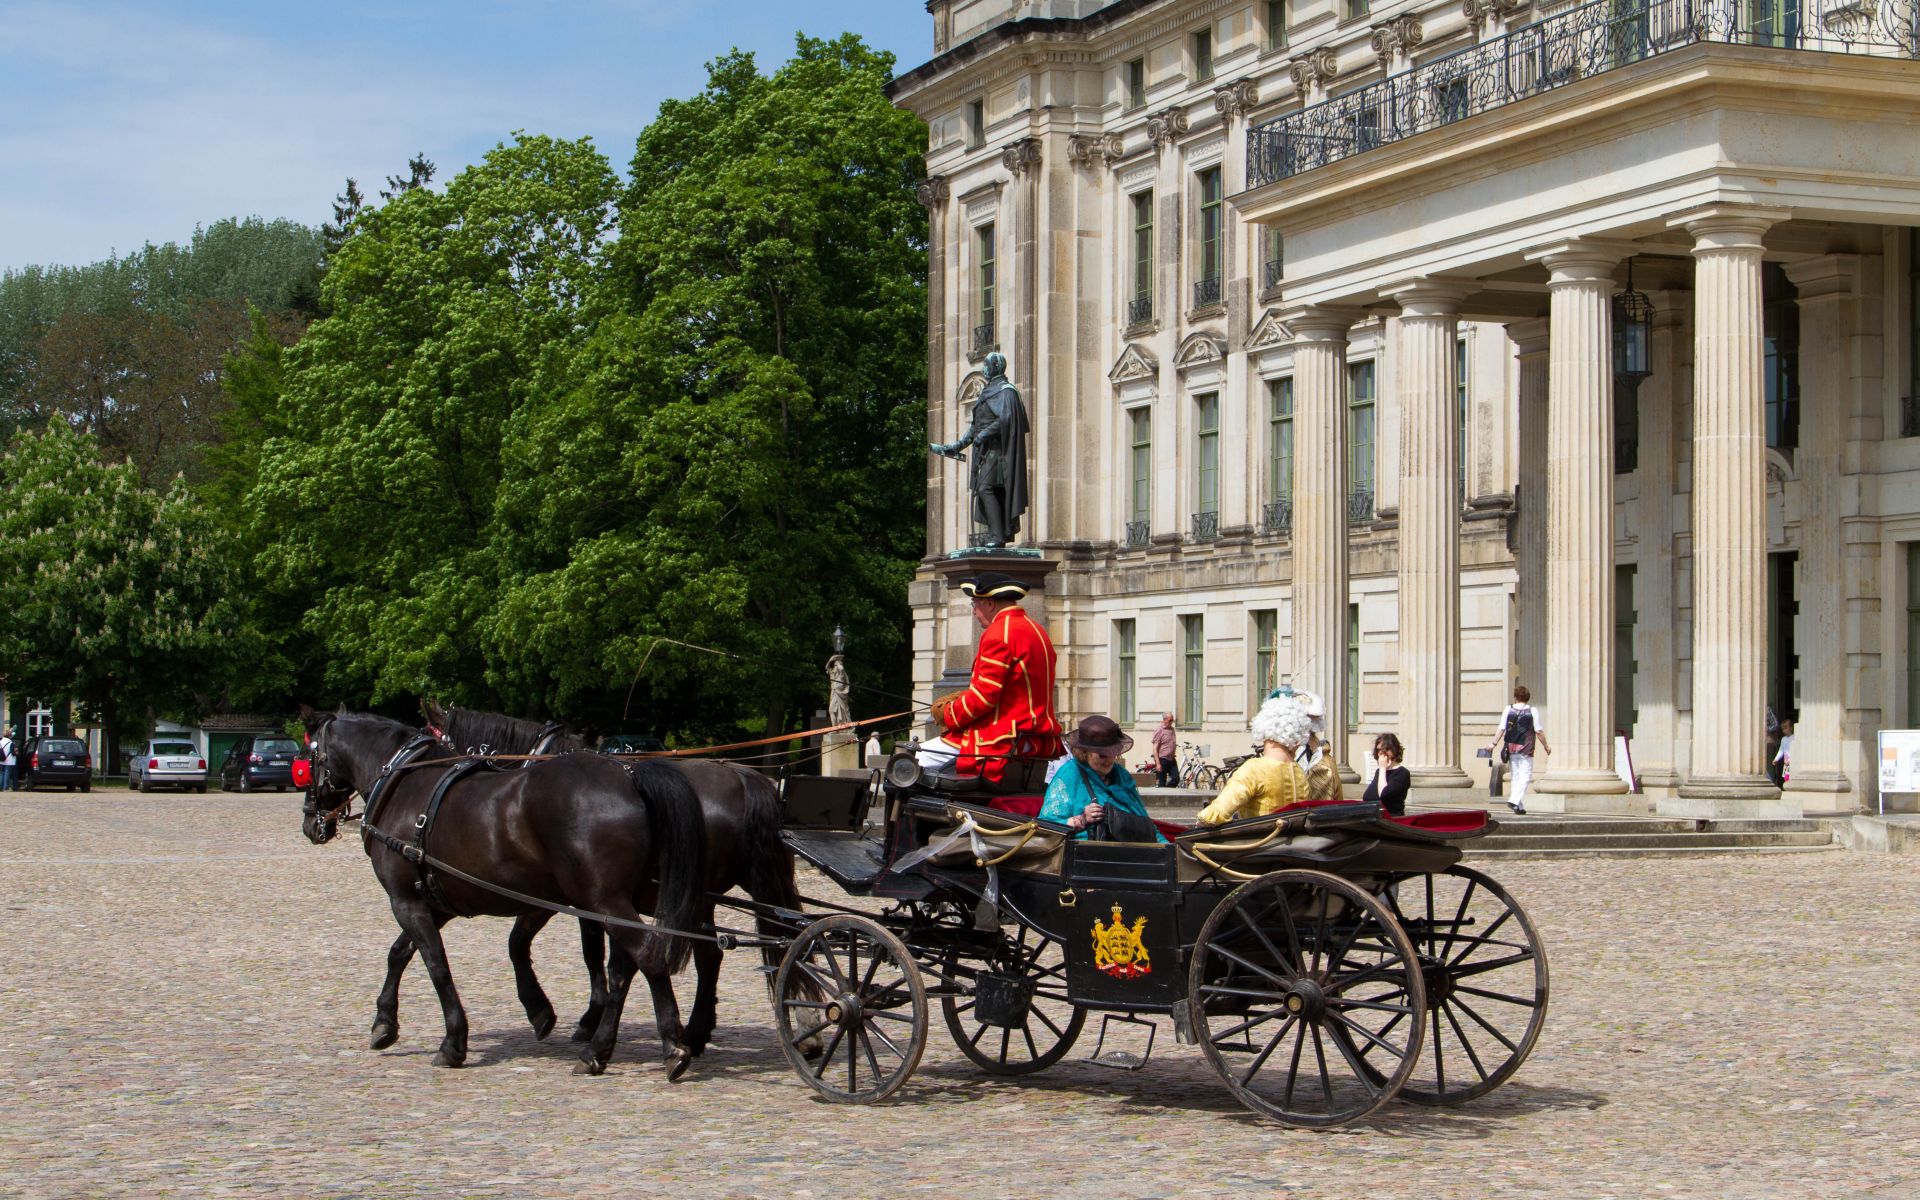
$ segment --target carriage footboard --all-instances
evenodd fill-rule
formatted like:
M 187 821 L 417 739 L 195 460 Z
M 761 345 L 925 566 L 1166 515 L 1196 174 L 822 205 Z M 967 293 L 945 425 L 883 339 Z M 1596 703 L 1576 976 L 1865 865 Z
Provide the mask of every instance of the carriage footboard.
M 794 853 L 826 874 L 848 892 L 860 893 L 870 889 L 883 872 L 882 843 L 876 838 L 846 831 L 811 829 L 786 829 L 781 836 Z

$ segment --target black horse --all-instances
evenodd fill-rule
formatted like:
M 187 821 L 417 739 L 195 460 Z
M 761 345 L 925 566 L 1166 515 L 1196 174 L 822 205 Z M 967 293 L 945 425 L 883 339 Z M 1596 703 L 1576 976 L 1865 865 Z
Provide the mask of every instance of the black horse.
M 467 1019 L 451 978 L 440 929 L 453 915 L 546 916 L 548 911 L 465 881 L 407 854 L 438 790 L 442 806 L 427 824 L 425 853 L 455 870 L 525 895 L 637 923 L 650 911 L 666 929 L 696 931 L 711 905 L 703 900 L 706 846 L 700 803 L 682 772 L 667 764 L 622 764 L 602 756 L 571 754 L 518 771 L 471 770 L 440 790 L 462 761 L 433 739 L 396 721 L 370 714 L 322 713 L 302 706 L 315 776 L 302 829 L 315 844 L 329 840 L 337 827 L 329 812 L 355 792 L 368 799 L 363 829 L 366 850 L 402 931 L 389 952 L 387 977 L 376 1005 L 371 1045 L 382 1050 L 398 1037 L 398 990 L 401 974 L 417 947 L 441 1000 L 446 1028 L 434 1065 L 460 1067 L 467 1056 Z M 617 924 L 606 928 L 614 944 L 604 1006 L 575 1073 L 600 1074 L 612 1055 L 626 996 L 636 968 L 648 980 L 670 1080 L 679 1078 L 691 1061 L 690 1034 L 682 1025 L 670 978 L 689 954 L 691 940 Z
M 684 773 L 700 801 L 707 850 L 705 882 L 707 893 L 697 918 L 711 924 L 715 897 L 737 887 L 757 902 L 791 912 L 801 911 L 793 857 L 780 837 L 781 818 L 777 788 L 765 776 L 734 763 L 679 759 L 659 760 Z M 424 699 L 421 707 L 430 727 L 451 747 L 472 754 L 562 754 L 586 748 L 586 739 L 553 722 L 547 724 L 457 707 L 444 708 Z M 549 1029 L 553 1012 L 532 968 L 531 942 L 553 914 L 541 910 L 518 918 L 508 943 L 522 1003 L 541 1035 L 542 1013 Z M 701 941 L 692 950 L 698 986 L 687 1028 L 687 1044 L 697 1056 L 705 1047 L 717 1022 L 717 987 L 722 954 L 717 944 Z M 599 922 L 580 921 L 582 949 L 592 986 L 590 1005 L 573 1034 L 576 1041 L 590 1036 L 605 1001 L 604 932 Z M 769 938 L 779 938 L 785 930 L 767 914 L 761 914 L 757 926 Z M 761 952 L 768 968 L 778 967 L 781 952 L 769 943 Z

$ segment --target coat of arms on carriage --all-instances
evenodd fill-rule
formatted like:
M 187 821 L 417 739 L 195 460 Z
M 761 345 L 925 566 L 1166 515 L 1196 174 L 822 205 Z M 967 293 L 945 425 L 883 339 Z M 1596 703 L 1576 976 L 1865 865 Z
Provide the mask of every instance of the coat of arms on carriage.
M 1111 909 L 1113 920 L 1109 925 L 1096 918 L 1092 931 L 1096 969 L 1120 979 L 1129 979 L 1151 974 L 1151 963 L 1142 936 L 1147 920 L 1146 916 L 1135 919 L 1130 927 L 1124 922 L 1121 905 L 1115 903 Z

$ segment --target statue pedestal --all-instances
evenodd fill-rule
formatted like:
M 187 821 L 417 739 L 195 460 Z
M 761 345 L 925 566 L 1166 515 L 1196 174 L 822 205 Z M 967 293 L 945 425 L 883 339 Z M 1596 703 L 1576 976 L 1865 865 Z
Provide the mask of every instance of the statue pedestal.
M 825 736 L 820 774 L 831 778 L 846 771 L 858 772 L 861 767 L 861 743 L 852 733 L 838 733 Z
M 1058 566 L 1035 548 L 972 548 L 959 549 L 927 564 L 946 589 L 957 592 L 961 581 L 983 572 L 1000 572 L 1025 585 L 1030 590 L 1022 605 L 1037 624 L 1046 629 L 1045 582 Z M 981 631 L 966 617 L 951 623 L 945 669 L 933 686 L 931 700 L 936 701 L 966 687 L 971 676 L 972 661 Z M 937 736 L 937 728 L 926 736 Z

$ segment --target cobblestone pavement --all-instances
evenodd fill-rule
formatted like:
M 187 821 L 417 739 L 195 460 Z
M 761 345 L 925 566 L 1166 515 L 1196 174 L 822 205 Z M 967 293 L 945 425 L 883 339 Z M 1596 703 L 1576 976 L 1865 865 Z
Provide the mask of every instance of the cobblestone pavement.
M 502 921 L 456 921 L 448 928 L 453 966 L 474 1026 L 469 1067 L 453 1072 L 428 1065 L 442 1022 L 418 964 L 403 988 L 401 1042 L 388 1053 L 369 1052 L 365 1039 L 393 925 L 355 837 L 314 849 L 297 832 L 297 797 L 0 795 L 0 890 L 8 915 L 0 955 L 0 1194 L 12 1196 L 889 1196 L 975 1194 L 1116 1198 L 1149 1196 L 1727 1198 L 1920 1197 L 1919 873 L 1914 860 L 1830 854 L 1758 858 L 1502 864 L 1495 872 L 1534 914 L 1552 954 L 1553 1008 L 1538 1050 L 1508 1086 L 1465 1108 L 1433 1111 L 1395 1103 L 1370 1122 L 1326 1135 L 1262 1125 L 1239 1108 L 1195 1051 L 1163 1035 L 1150 1066 L 1132 1075 L 1073 1061 L 1023 1083 L 985 1078 L 958 1055 L 937 1018 L 926 1061 L 895 1103 L 871 1108 L 829 1106 L 791 1076 L 773 1041 L 764 990 L 743 953 L 728 958 L 719 1041 L 679 1086 L 664 1081 L 644 999 L 637 997 L 614 1065 L 604 1078 L 573 1077 L 564 1028 L 585 997 L 573 931 L 556 924 L 535 947 L 563 1032 L 536 1042 L 513 996 Z

